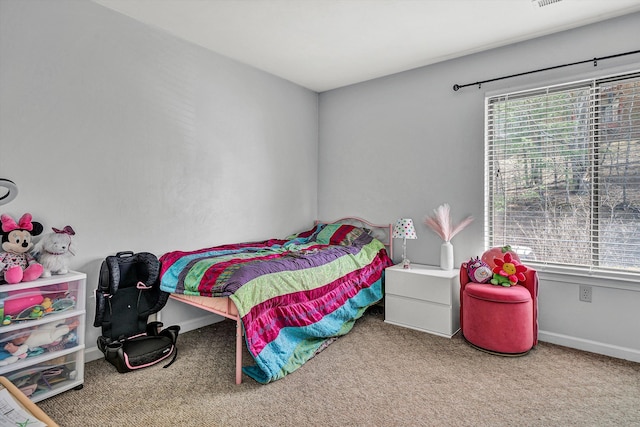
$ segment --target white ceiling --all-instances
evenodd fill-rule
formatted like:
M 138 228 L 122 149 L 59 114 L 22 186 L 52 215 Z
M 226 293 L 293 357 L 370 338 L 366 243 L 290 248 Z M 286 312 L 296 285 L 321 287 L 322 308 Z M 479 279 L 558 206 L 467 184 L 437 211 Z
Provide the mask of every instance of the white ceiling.
M 213 51 L 291 81 L 315 91 L 320 92 L 493 48 L 589 24 L 640 10 L 640 0 L 564 0 L 541 7 L 533 4 L 531 0 L 92 0 L 95 2 Z

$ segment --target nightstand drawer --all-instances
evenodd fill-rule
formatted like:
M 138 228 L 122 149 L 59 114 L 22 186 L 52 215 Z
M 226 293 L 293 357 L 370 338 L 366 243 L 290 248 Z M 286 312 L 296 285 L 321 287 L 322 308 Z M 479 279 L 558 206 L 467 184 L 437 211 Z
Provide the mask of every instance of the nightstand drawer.
M 442 304 L 451 305 L 452 301 L 452 297 L 451 278 L 427 276 L 420 274 L 421 270 L 413 266 L 411 270 L 400 270 L 386 269 L 385 292 L 386 295 L 394 295 Z
M 458 326 L 453 324 L 452 312 L 449 307 L 418 300 L 387 294 L 385 300 L 385 322 L 396 325 L 406 327 L 449 337 L 457 330 Z
M 410 269 L 403 269 L 401 265 L 389 266 L 385 271 L 385 322 L 451 338 L 459 328 L 459 283 L 457 270 L 446 271 L 434 266 L 412 264 Z

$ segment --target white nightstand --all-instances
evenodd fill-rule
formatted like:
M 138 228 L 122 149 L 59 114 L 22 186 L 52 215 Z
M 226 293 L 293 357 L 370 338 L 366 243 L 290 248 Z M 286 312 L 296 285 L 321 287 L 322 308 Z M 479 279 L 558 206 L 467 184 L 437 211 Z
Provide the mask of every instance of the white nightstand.
M 385 270 L 385 322 L 430 333 L 450 338 L 459 330 L 459 271 L 456 269 L 449 271 L 442 270 L 438 267 L 415 264 L 411 264 L 411 269 L 403 269 L 401 264 L 390 267 Z

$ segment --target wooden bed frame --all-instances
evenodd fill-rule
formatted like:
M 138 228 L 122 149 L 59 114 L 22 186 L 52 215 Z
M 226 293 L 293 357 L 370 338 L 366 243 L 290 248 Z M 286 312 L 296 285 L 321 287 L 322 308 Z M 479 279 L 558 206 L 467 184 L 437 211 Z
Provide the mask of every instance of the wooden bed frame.
M 227 297 L 216 297 L 188 296 L 180 294 L 171 294 L 169 298 L 181 302 L 235 321 L 236 325 L 236 356 L 235 379 L 235 384 L 241 384 L 242 380 L 242 360 L 244 329 L 243 331 L 242 320 L 233 301 Z M 332 224 L 337 223 L 353 225 L 371 230 L 371 234 L 385 245 L 388 249 L 388 253 L 391 258 L 393 257 L 393 251 L 392 224 L 374 224 L 358 217 L 347 217 L 331 222 L 315 221 L 315 225 L 320 224 Z

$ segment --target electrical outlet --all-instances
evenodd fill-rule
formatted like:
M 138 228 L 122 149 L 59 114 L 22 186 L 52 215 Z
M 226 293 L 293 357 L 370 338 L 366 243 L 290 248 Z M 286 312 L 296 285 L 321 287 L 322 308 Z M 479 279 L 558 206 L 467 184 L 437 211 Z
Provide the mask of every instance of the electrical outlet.
M 579 288 L 579 300 L 585 302 L 592 302 L 592 287 L 587 285 L 580 285 Z

